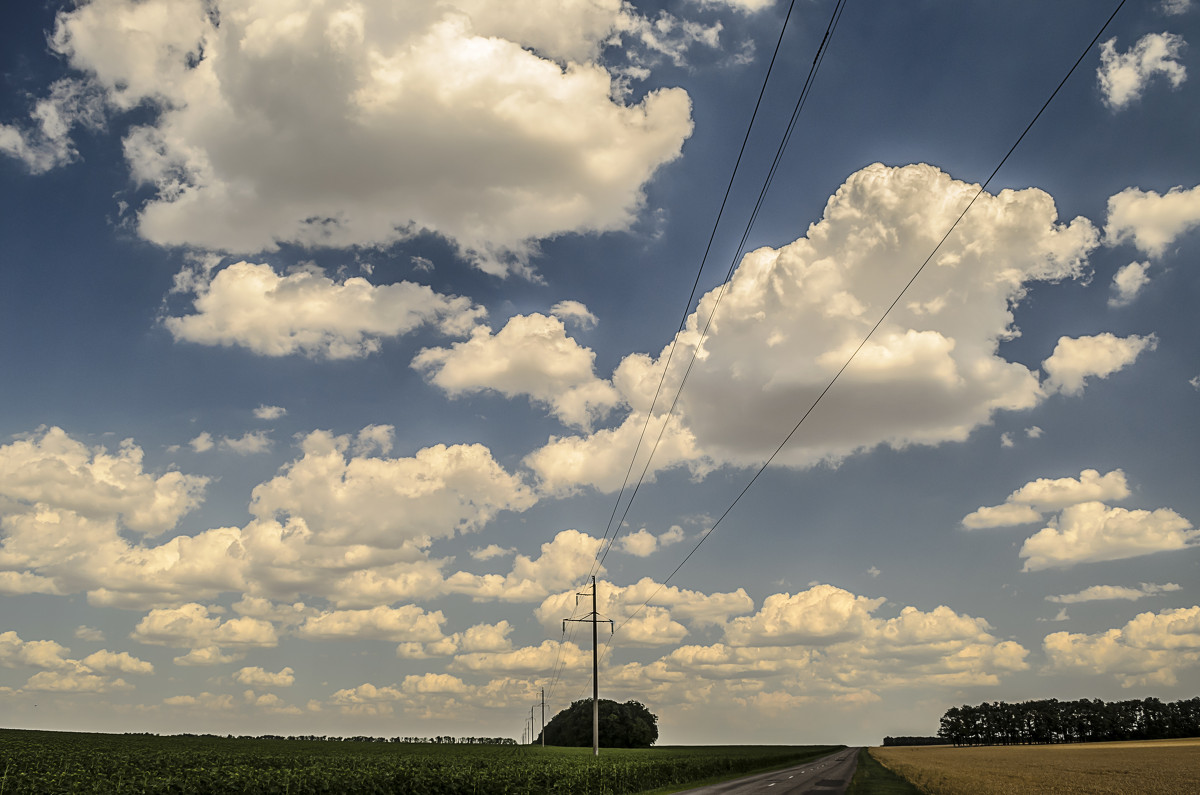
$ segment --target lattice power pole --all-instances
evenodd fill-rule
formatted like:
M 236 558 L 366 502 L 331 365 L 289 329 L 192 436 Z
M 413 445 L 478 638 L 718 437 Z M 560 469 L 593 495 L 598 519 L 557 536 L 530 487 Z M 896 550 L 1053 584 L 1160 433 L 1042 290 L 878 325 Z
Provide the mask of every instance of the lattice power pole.
M 594 574 L 591 578 L 592 582 L 591 596 L 592 600 L 592 613 L 580 619 L 563 619 L 563 628 L 565 634 L 565 625 L 568 621 L 581 622 L 590 622 L 592 626 L 593 654 L 593 756 L 599 756 L 599 721 L 598 698 L 598 657 L 597 624 L 601 622 L 606 622 L 610 624 L 610 632 L 614 631 L 613 621 L 608 619 L 600 619 L 597 612 L 596 579 Z M 577 604 L 580 597 L 588 595 L 577 593 Z

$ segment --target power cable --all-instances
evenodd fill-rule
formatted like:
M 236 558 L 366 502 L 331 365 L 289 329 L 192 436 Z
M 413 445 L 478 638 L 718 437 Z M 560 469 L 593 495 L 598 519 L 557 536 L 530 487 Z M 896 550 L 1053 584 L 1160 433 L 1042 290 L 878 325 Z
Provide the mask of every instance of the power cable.
M 732 277 L 777 171 L 783 155 L 793 133 L 800 113 L 805 105 L 818 71 L 827 51 L 830 39 L 843 13 L 846 0 L 837 0 L 828 24 L 790 118 L 755 204 L 702 332 L 693 349 L 692 354 L 670 406 L 632 494 L 619 521 L 613 531 L 613 537 L 598 558 L 597 569 L 602 565 L 612 547 L 647 473 L 672 417 L 710 327 Z M 671 360 L 669 356 L 660 379 L 660 389 L 667 376 Z M 647 425 L 653 413 L 653 402 L 647 414 Z M 673 353 L 678 336 L 678 332 L 669 349 Z M 681 331 L 686 321 L 686 316 L 680 327 Z
M 679 334 L 684 328 L 717 232 L 729 200 L 736 176 L 747 148 L 749 139 L 756 120 L 795 5 L 795 0 L 791 0 L 787 11 L 742 142 L 690 292 L 682 313 L 680 323 L 669 347 L 666 363 L 622 483 L 620 488 L 594 560 L 587 577 L 596 574 L 603 562 L 600 553 L 611 531 L 615 542 L 615 535 L 613 522 L 619 508 L 647 431 L 653 412 L 664 385 Z M 637 488 L 630 498 L 630 505 L 636 495 Z M 845 0 L 838 0 L 839 6 Z M 639 477 L 638 486 L 642 483 Z M 619 522 L 615 529 L 619 530 Z
M 728 515 L 787 444 L 845 371 L 920 275 L 999 172 L 1110 25 L 1127 0 L 1120 0 L 1116 7 L 1043 104 L 949 228 L 862 340 L 784 438 L 722 514 L 701 536 L 696 544 L 650 596 L 628 617 L 617 626 L 605 647 L 605 655 L 615 634 L 642 611 L 673 578 Z

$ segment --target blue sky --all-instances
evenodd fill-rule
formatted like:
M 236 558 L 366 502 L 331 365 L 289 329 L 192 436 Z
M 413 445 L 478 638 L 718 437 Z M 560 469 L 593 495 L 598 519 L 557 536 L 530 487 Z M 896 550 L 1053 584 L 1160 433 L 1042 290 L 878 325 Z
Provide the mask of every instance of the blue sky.
M 599 561 L 600 612 L 621 627 L 604 649 L 602 696 L 649 704 L 667 742 L 878 742 L 883 735 L 933 733 L 945 707 L 988 699 L 1191 697 L 1200 681 L 1199 498 L 1200 355 L 1195 326 L 1200 185 L 1195 5 L 1184 0 L 1127 4 L 958 225 L 960 214 L 1113 11 L 1088 2 L 846 4 L 743 252 L 737 247 L 835 5 L 797 2 L 693 301 L 687 302 L 788 6 L 766 0 L 313 3 L 274 0 L 95 0 L 8 9 L 0 53 L 0 177 L 3 181 L 0 358 L 0 690 L 11 727 L 121 731 L 514 736 L 542 687 L 553 711 L 590 692 L 590 639 L 561 625 Z M 850 365 L 734 509 L 713 526 L 851 355 Z

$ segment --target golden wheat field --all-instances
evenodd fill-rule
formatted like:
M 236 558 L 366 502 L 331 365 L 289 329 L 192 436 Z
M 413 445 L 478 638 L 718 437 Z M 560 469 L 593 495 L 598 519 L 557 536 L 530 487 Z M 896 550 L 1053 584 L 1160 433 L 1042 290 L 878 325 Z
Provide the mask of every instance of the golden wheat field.
M 883 765 L 906 778 L 928 795 L 1119 795 L 1195 795 L 1200 792 L 1200 738 L 1174 740 L 1053 745 L 978 747 L 959 748 L 944 746 L 871 748 L 870 753 Z

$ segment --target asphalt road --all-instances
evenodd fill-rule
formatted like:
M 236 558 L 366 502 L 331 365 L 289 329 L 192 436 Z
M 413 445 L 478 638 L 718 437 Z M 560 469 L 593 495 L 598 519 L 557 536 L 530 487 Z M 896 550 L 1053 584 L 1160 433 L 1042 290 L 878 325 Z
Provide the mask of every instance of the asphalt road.
M 856 769 L 859 748 L 848 748 L 834 754 L 797 766 L 685 791 L 677 795 L 786 795 L 806 793 L 820 793 L 824 795 L 839 795 L 847 789 Z

